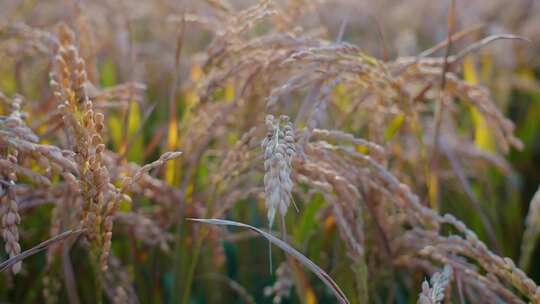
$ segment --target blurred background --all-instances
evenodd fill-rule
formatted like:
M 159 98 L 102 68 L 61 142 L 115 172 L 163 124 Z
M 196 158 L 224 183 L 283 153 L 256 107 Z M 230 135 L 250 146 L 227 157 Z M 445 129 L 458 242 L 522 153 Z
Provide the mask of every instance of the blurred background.
M 38 35 L 55 34 L 59 23 L 64 22 L 74 30 L 79 40 L 79 50 L 87 65 L 88 79 L 94 84 L 88 88 L 89 95 L 105 96 L 108 88 L 112 88 L 107 105 L 107 148 L 125 155 L 127 161 L 143 164 L 155 160 L 164 151 L 179 150 L 193 153 L 205 148 L 197 162 L 191 158 L 173 162 L 155 174 L 188 201 L 186 215 L 202 215 L 217 171 L 225 144 L 212 144 L 224 141 L 230 150 L 250 125 L 263 123 L 248 114 L 226 122 L 239 126 L 229 133 L 215 129 L 217 139 L 210 139 L 204 144 L 194 143 L 207 132 L 214 132 L 213 126 L 204 123 L 212 117 L 211 107 L 205 115 L 193 114 L 203 93 L 199 86 L 210 73 L 205 60 L 218 47 L 212 42 L 230 11 L 242 11 L 256 5 L 256 1 L 240 0 L 174 1 L 170 0 L 68 1 L 0 0 L 0 91 L 9 97 L 16 93 L 25 97 L 25 111 L 42 114 L 53 110 L 47 104 L 51 53 Z M 532 0 L 456 0 L 453 33 L 466 33 L 451 45 L 450 52 L 454 54 L 488 35 L 511 34 L 527 38 L 531 42 L 497 41 L 466 58 L 455 72 L 467 81 L 486 86 L 500 111 L 515 124 L 514 135 L 523 142 L 523 150 L 512 149 L 495 160 L 500 166 L 477 166 L 474 161 L 464 170 L 473 170 L 467 179 L 485 214 L 493 224 L 500 254 L 519 261 L 524 226 L 529 204 L 540 182 L 540 2 Z M 285 22 L 292 27 L 280 30 L 302 33 L 330 41 L 340 40 L 357 46 L 366 54 L 382 62 L 391 62 L 400 57 L 415 56 L 446 39 L 448 35 L 448 16 L 452 1 L 413 0 L 407 1 L 328 0 L 324 1 L 281 0 L 272 4 L 298 18 Z M 301 303 L 290 287 L 285 268 L 268 274 L 267 242 L 250 233 L 234 230 L 224 235 L 217 230 L 211 232 L 209 238 L 218 245 L 201 255 L 196 269 L 189 303 L 243 303 L 252 300 L 256 303 Z M 123 279 L 132 282 L 140 303 L 173 303 L 178 289 L 176 283 L 185 279 L 184 269 L 193 266 L 192 239 L 175 240 L 176 222 L 159 223 L 168 234 L 164 241 L 168 250 L 136 240 L 136 228 L 120 228 L 113 242 L 113 251 L 121 263 Z M 348 294 L 351 289 L 343 247 L 330 219 L 320 215 L 325 204 L 324 197 L 314 195 L 299 215 L 291 210 L 287 218 L 293 239 L 303 253 L 330 273 Z M 0 303 L 42 303 L 45 256 L 41 254 L 26 260 L 24 274 L 15 276 L 2 274 L 0 281 Z M 398 274 L 377 275 L 370 283 L 380 296 L 370 297 L 372 303 L 415 303 L 425 273 L 417 272 L 412 283 Z M 449 178 L 449 184 L 441 187 L 439 210 L 454 214 L 487 241 L 480 214 L 470 208 L 469 198 L 455 178 Z M 23 250 L 48 237 L 51 206 L 24 208 L 20 227 Z M 264 200 L 256 193 L 228 203 L 232 206 L 225 214 L 229 217 L 256 226 L 266 227 Z M 92 303 L 92 285 L 83 281 L 93 276 L 81 248 L 74 248 L 71 256 L 81 302 Z M 468 119 L 459 120 L 456 132 L 474 128 L 477 132 L 471 138 L 480 150 L 497 153 L 475 120 L 458 107 Z M 332 295 L 312 275 L 305 278 L 314 296 L 305 303 L 335 303 Z M 210 98 L 232 100 L 243 88 L 232 80 L 218 87 Z M 262 36 L 276 26 L 264 19 L 249 30 L 248 37 Z M 533 258 L 526 271 L 535 282 L 540 282 L 540 259 Z M 351 133 L 355 127 L 354 119 L 340 121 L 331 116 L 325 121 L 326 127 L 335 128 L 343 122 Z M 132 206 L 122 205 L 121 210 L 127 212 L 153 204 L 153 199 L 143 198 Z M 401 181 L 411 185 L 417 183 L 413 168 L 405 166 Z M 46 141 L 50 124 L 34 130 Z M 285 256 L 275 249 L 274 263 L 276 270 Z M 56 302 L 71 302 L 61 287 Z M 411 186 L 422 199 L 428 195 L 424 187 Z M 535 245 L 532 257 L 540 257 L 540 246 Z M 280 288 L 285 289 L 283 299 L 275 299 Z M 446 47 L 431 56 L 444 57 Z M 60 270 L 57 277 L 60 281 L 63 275 Z M 338 96 L 331 103 L 340 103 Z M 151 212 L 167 213 L 166 209 Z M 32 32 L 29 27 L 44 33 Z

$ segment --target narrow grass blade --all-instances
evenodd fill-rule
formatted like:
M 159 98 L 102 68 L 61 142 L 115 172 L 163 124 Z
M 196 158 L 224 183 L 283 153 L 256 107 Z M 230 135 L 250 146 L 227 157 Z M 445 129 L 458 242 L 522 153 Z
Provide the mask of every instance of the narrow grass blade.
M 495 41 L 500 40 L 519 40 L 530 43 L 532 41 L 527 38 L 519 36 L 507 34 L 503 35 L 495 35 L 489 36 L 481 40 L 470 45 L 464 49 L 454 56 L 451 56 L 451 64 L 455 64 L 463 59 L 467 55 L 471 53 L 477 52 L 479 50 L 483 47 Z
M 78 230 L 68 230 L 60 234 L 37 245 L 30 249 L 25 251 L 20 254 L 13 257 L 1 263 L 0 264 L 0 273 L 8 269 L 16 263 L 45 249 L 51 245 L 55 243 L 63 241 L 73 236 L 81 234 L 84 230 L 80 229 Z
M 348 304 L 350 303 L 344 293 L 330 276 L 308 258 L 285 242 L 270 234 L 252 226 L 245 224 L 233 221 L 217 219 L 205 219 L 187 218 L 189 220 L 206 224 L 217 225 L 232 226 L 250 229 L 265 237 L 269 241 L 290 255 L 295 258 L 315 274 L 323 283 L 329 287 L 341 304 Z

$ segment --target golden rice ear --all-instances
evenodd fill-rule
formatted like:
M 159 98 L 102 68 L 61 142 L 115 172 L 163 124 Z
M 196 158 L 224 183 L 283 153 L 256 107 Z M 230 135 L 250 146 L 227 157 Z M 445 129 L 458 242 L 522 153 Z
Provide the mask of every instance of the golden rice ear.
M 532 260 L 534 248 L 540 235 L 540 185 L 537 190 L 533 196 L 530 202 L 525 224 L 525 229 L 522 240 L 521 245 L 521 250 L 519 262 L 519 267 L 524 270 L 530 269 L 530 264 Z
M 422 286 L 422 290 L 419 295 L 417 303 L 420 304 L 440 304 L 444 302 L 445 296 L 453 277 L 453 272 L 450 266 L 446 265 L 443 270 L 444 271 L 434 273 L 431 278 L 429 282 L 427 280 L 423 281 Z
M 277 212 L 284 217 L 290 204 L 291 198 L 291 192 L 293 187 L 293 183 L 290 177 L 292 169 L 291 162 L 296 150 L 295 146 L 294 131 L 287 115 L 281 115 L 279 119 L 274 119 L 273 115 L 267 115 L 266 122 L 268 133 L 267 137 L 263 139 L 262 144 L 264 160 L 265 176 L 264 174 L 265 199 L 267 210 L 267 215 L 269 226 L 271 229 Z
M 58 34 L 58 39 L 61 45 L 65 46 L 74 45 L 75 41 L 75 34 L 72 30 L 66 23 L 63 22 L 58 25 L 58 30 L 57 28 Z
M 10 258 L 13 258 L 21 253 L 21 247 L 19 241 L 19 234 L 17 225 L 21 223 L 21 218 L 18 212 L 18 206 L 14 188 L 15 184 L 13 180 L 15 176 L 12 172 L 8 178 L 9 181 L 4 183 L 1 185 L 3 192 L 0 200 L 2 203 L 4 209 L 1 220 L 3 235 L 5 246 L 4 246 L 6 253 L 8 253 Z M 18 273 L 21 269 L 21 262 L 16 262 L 11 267 L 14 274 Z M 17 166 L 14 162 L 12 165 Z

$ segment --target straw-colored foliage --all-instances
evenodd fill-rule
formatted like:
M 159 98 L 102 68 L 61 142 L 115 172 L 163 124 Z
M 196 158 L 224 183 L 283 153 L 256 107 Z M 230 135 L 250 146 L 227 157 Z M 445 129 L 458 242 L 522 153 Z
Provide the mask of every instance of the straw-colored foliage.
M 539 183 L 540 101 L 540 50 L 534 39 L 540 37 L 540 7 L 533 1 L 304 1 L 300 0 L 112 1 L 0 1 L 0 217 L 2 245 L 0 302 L 21 303 L 408 303 L 540 303 L 538 240 L 540 232 L 540 191 L 528 202 Z M 249 228 L 245 230 L 219 227 L 224 226 Z

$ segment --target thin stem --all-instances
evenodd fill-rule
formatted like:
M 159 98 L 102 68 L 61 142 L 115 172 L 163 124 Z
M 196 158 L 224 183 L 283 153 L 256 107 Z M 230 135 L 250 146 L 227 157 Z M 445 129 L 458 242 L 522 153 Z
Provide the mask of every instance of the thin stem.
M 180 68 L 180 59 L 183 43 L 185 24 L 184 14 L 182 14 L 182 22 L 176 39 L 175 60 L 174 71 L 172 77 L 172 82 L 169 94 L 169 127 L 172 123 L 176 124 L 177 120 L 177 111 L 176 102 Z M 183 223 L 185 200 L 180 198 L 177 213 L 178 222 L 177 227 L 177 232 L 175 236 L 174 256 L 173 269 L 173 286 L 180 286 L 180 258 L 182 254 L 181 250 L 183 230 Z M 178 293 L 173 293 L 173 303 L 177 303 L 179 299 L 178 297 Z M 169 128 L 166 132 L 177 132 L 177 130 L 172 130 Z M 174 170 L 173 173 L 173 177 L 172 181 L 174 181 Z M 170 138 L 170 133 L 166 135 Z M 172 167 L 175 163 L 170 164 Z
M 287 242 L 287 233 L 286 228 L 285 217 L 283 214 L 281 217 L 280 226 L 281 224 L 280 231 L 281 229 L 282 240 L 285 242 Z
M 269 240 L 268 242 L 268 246 L 269 262 L 269 274 L 272 275 L 273 271 L 272 254 L 272 244 Z M 269 221 L 268 226 L 268 230 L 270 234 L 271 232 L 271 224 Z
M 191 287 L 193 280 L 194 274 L 199 258 L 201 251 L 202 243 L 207 234 L 207 230 L 202 226 L 198 233 L 192 257 L 187 276 L 185 285 L 183 289 L 183 296 L 181 304 L 188 304 L 191 292 Z M 212 214 L 213 207 L 217 194 L 219 187 L 219 182 L 215 187 L 210 198 L 206 212 L 207 217 Z
M 206 231 L 204 227 L 201 227 L 201 232 L 198 233 L 199 238 L 197 238 L 191 262 L 186 280 L 186 284 L 185 284 L 183 297 L 181 303 L 188 304 L 191 292 L 191 287 L 195 270 L 198 262 L 201 250 L 203 240 L 205 235 L 204 232 Z
M 455 1 L 452 0 L 449 8 L 447 26 L 448 24 L 448 43 L 446 49 L 443 68 L 442 70 L 439 99 L 436 105 L 435 119 L 434 124 L 433 146 L 432 156 L 430 162 L 430 177 L 428 182 L 430 195 L 430 204 L 433 209 L 438 210 L 439 193 L 438 176 L 438 158 L 439 150 L 438 152 L 440 131 L 443 117 L 444 103 L 446 83 L 446 75 L 450 67 L 448 57 L 449 57 L 452 44 L 452 34 L 454 22 L 455 6 Z

